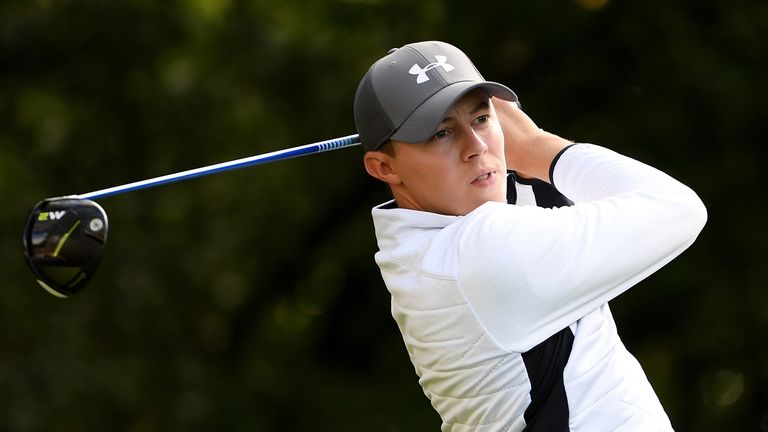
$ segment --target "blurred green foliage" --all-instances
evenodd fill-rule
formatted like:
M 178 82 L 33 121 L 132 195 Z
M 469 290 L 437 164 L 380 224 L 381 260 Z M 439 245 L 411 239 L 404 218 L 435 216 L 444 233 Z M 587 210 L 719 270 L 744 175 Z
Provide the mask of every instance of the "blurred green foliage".
M 351 103 L 358 81 L 369 65 L 389 49 L 415 40 L 442 39 L 464 48 L 487 77 L 516 89 L 530 115 L 544 128 L 570 138 L 602 144 L 658 166 L 690 184 L 707 203 L 711 219 L 696 245 L 668 266 L 611 304 L 626 344 L 640 359 L 678 431 L 768 431 L 768 311 L 765 292 L 766 194 L 760 172 L 766 130 L 768 5 L 765 1 L 627 1 L 611 0 L 527 1 L 351 0 L 329 1 L 227 0 L 111 1 L 95 0 L 6 0 L 0 6 L 0 218 L 0 431 L 334 430 L 403 431 L 439 429 L 439 421 L 419 387 L 389 311 L 389 298 L 372 258 L 376 248 L 368 209 L 387 198 L 387 189 L 365 176 L 359 150 L 344 150 L 103 199 L 111 224 L 110 240 L 100 270 L 87 290 L 68 300 L 55 299 L 38 287 L 22 261 L 20 237 L 27 211 L 41 198 L 89 191 L 213 163 L 353 133 Z

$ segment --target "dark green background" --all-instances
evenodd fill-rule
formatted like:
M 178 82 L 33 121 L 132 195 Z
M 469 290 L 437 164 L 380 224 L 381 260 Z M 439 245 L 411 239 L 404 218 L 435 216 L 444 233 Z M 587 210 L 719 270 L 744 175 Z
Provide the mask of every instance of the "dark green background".
M 708 205 L 709 223 L 697 242 L 679 258 L 611 304 L 626 345 L 640 359 L 678 431 L 768 431 L 768 310 L 765 279 L 766 193 L 762 168 L 766 133 L 768 1 L 571 0 L 521 1 L 353 0 L 339 1 L 141 0 L 9 0 L 0 5 L 0 284 L 0 431 L 281 431 L 285 430 L 392 431 L 439 430 L 439 419 L 422 393 L 389 310 L 389 298 L 372 257 L 376 249 L 369 208 L 387 198 L 386 188 L 365 176 L 360 149 L 347 149 L 99 200 L 110 216 L 110 239 L 101 267 L 87 290 L 68 300 L 55 299 L 37 286 L 21 257 L 21 231 L 28 210 L 42 198 L 84 192 L 209 164 L 354 133 L 351 104 L 356 84 L 369 65 L 389 48 L 416 40 L 439 39 L 454 43 L 470 54 L 486 78 L 506 83 L 518 92 L 526 110 L 541 127 L 571 139 L 599 143 L 660 167 L 692 186 Z

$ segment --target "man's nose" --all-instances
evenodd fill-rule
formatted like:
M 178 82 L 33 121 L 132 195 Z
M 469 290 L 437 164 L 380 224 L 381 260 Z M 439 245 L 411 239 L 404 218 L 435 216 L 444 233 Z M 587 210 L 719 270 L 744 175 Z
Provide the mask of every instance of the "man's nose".
M 488 149 L 488 147 L 484 140 L 477 133 L 473 128 L 466 128 L 463 135 L 463 160 L 469 160 L 475 157 L 480 156 L 486 153 Z

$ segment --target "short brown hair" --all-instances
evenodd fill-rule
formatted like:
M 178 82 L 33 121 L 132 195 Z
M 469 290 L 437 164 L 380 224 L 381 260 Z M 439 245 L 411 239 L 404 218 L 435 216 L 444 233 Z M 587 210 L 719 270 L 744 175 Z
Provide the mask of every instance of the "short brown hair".
M 391 157 L 395 157 L 395 150 L 394 145 L 393 145 L 391 140 L 388 140 L 380 146 L 377 150 L 382 152 L 386 154 Z

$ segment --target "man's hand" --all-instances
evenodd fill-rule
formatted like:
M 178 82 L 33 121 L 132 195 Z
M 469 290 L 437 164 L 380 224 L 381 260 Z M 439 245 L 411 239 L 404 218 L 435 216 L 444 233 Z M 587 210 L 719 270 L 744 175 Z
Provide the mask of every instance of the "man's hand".
M 555 156 L 564 148 L 573 143 L 541 129 L 521 110 L 515 102 L 511 102 L 496 98 L 491 99 L 504 134 L 505 144 L 505 157 L 508 169 L 513 170 L 522 176 L 537 178 L 549 182 L 549 170 Z

